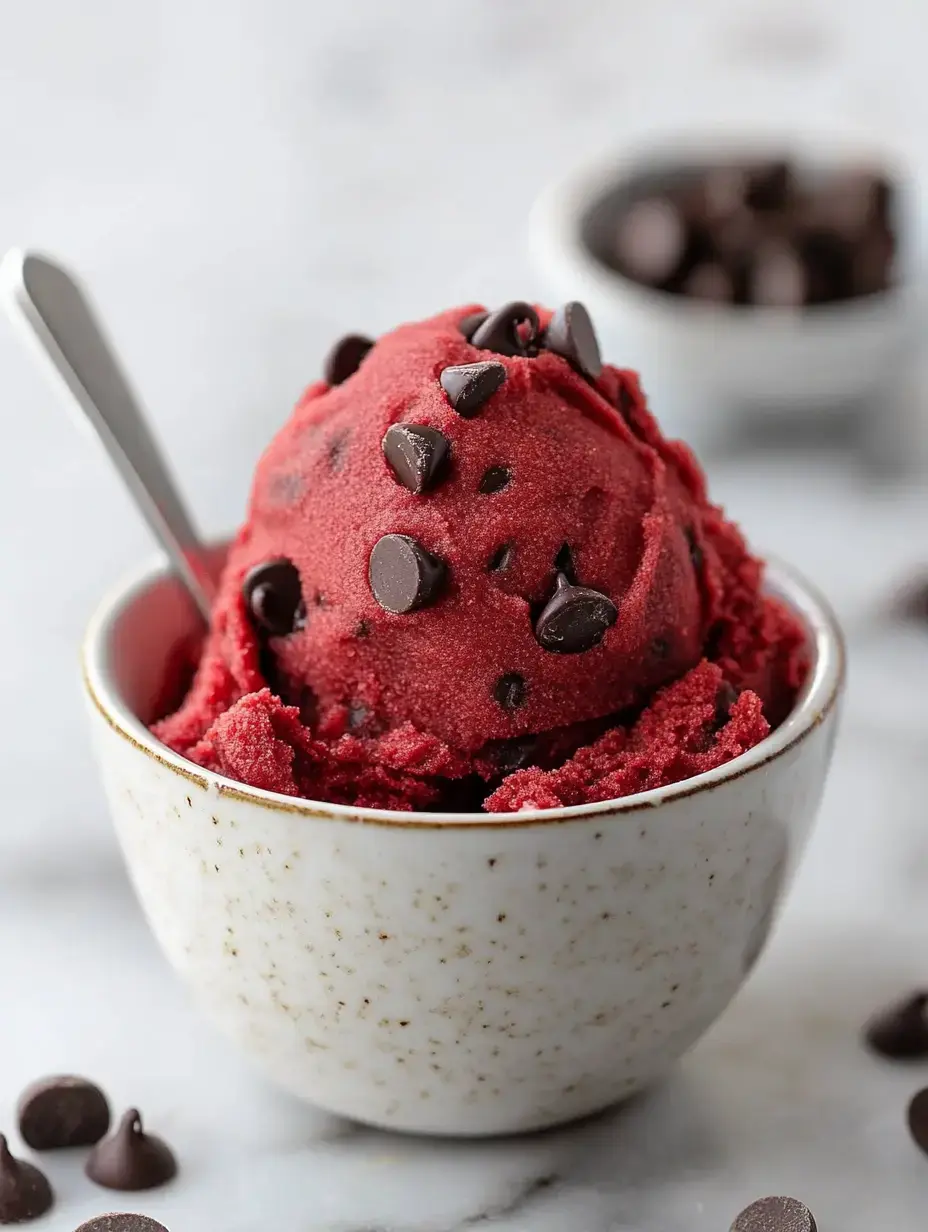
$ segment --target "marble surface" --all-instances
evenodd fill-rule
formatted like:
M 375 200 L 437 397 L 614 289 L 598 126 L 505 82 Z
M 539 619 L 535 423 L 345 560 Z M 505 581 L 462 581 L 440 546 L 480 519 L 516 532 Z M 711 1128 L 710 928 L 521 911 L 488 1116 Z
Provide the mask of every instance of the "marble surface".
M 179 1232 L 196 1229 L 361 1232 L 372 1227 L 447 1232 L 472 1225 L 543 1232 L 714 1232 L 759 1193 L 790 1191 L 814 1207 L 822 1232 L 923 1228 L 928 1207 L 928 1163 L 907 1141 L 903 1109 L 928 1069 L 896 1070 L 867 1057 L 857 1044 L 860 1022 L 885 998 L 927 979 L 928 628 L 903 627 L 882 615 L 888 594 L 927 559 L 928 489 L 923 475 L 871 478 L 847 448 L 775 441 L 708 460 L 714 489 L 759 545 L 803 567 L 831 597 L 848 627 L 852 666 L 844 729 L 816 837 L 770 952 L 731 1011 L 663 1087 L 615 1114 L 532 1140 L 463 1145 L 391 1138 L 333 1121 L 272 1092 L 190 1010 L 148 935 L 122 873 L 89 754 L 76 678 L 76 644 L 93 603 L 113 575 L 148 550 L 146 537 L 92 445 L 74 434 L 5 329 L 0 334 L 4 405 L 0 633 L 7 655 L 0 729 L 6 775 L 0 835 L 0 940 L 5 986 L 0 1075 L 0 1127 L 10 1127 L 17 1089 L 40 1072 L 85 1069 L 177 1146 L 184 1172 L 172 1188 L 133 1203 Z M 524 215 L 538 188 L 566 162 L 649 129 L 688 124 L 853 120 L 906 146 L 921 181 L 928 173 L 928 104 L 922 53 L 928 21 L 909 0 L 883 0 L 876 29 L 871 5 L 830 0 L 803 3 L 521 3 L 356 0 L 352 5 L 276 3 L 161 0 L 142 9 L 105 0 L 42 0 L 5 9 L 0 54 L 1 239 L 62 253 L 88 277 L 206 528 L 220 531 L 240 516 L 251 463 L 339 331 L 374 330 L 457 299 L 519 297 L 539 290 L 524 255 Z M 77 1159 L 48 1161 L 60 1204 L 41 1227 L 63 1232 L 114 1203 L 83 1180 Z

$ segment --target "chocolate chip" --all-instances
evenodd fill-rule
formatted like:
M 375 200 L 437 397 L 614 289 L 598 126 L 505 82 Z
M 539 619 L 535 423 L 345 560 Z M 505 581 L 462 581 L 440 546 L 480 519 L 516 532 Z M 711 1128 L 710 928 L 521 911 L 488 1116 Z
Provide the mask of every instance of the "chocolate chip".
M 444 562 L 429 552 L 413 538 L 398 534 L 388 534 L 379 540 L 371 552 L 369 564 L 369 579 L 372 592 L 377 601 L 386 611 L 396 614 L 407 613 L 434 602 L 444 586 L 447 571 Z
M 330 468 L 333 473 L 338 474 L 343 471 L 347 457 L 347 449 L 351 433 L 344 429 L 333 436 L 328 445 L 328 459 Z
M 561 654 L 583 653 L 596 647 L 617 618 L 617 608 L 608 597 L 590 588 L 571 585 L 562 572 L 557 579 L 557 590 L 542 611 L 535 625 L 535 638 L 546 651 Z
M 472 418 L 479 412 L 483 405 L 505 383 L 506 371 L 504 364 L 491 361 L 447 367 L 440 374 L 440 383 L 453 409 L 464 418 Z
M 439 430 L 427 426 L 410 424 L 395 424 L 388 429 L 382 441 L 382 449 L 386 460 L 397 480 L 411 492 L 418 495 L 434 487 L 443 477 L 447 471 L 450 454 L 450 443 Z
M 884 1057 L 897 1060 L 910 1060 L 928 1058 L 928 993 L 919 992 L 893 1004 L 873 1016 L 864 1028 L 864 1038 L 869 1047 Z
M 75 1232 L 169 1232 L 166 1227 L 152 1218 L 143 1215 L 131 1213 L 111 1213 L 98 1216 L 80 1225 Z
M 523 356 L 529 353 L 538 336 L 539 322 L 536 310 L 528 303 L 521 301 L 512 301 L 490 314 L 474 333 L 470 340 L 474 347 L 495 352 L 507 356 Z M 521 325 L 527 325 L 527 331 L 519 331 Z
M 705 262 L 695 267 L 685 279 L 681 287 L 682 293 L 690 297 L 716 303 L 732 303 L 735 298 L 735 285 L 732 277 L 721 264 L 714 262 Z
M 777 1196 L 759 1199 L 743 1210 L 736 1218 L 731 1227 L 730 1232 L 817 1232 L 816 1222 L 809 1209 L 802 1202 L 790 1197 Z
M 466 316 L 459 322 L 458 327 L 463 336 L 470 341 L 478 327 L 487 319 L 489 313 L 485 311 L 479 311 Z
M 115 1132 L 97 1144 L 87 1161 L 85 1171 L 89 1179 L 106 1188 L 127 1192 L 152 1189 L 168 1182 L 177 1174 L 176 1160 L 170 1149 L 161 1139 L 144 1133 L 139 1112 L 131 1108 L 125 1114 Z
M 524 704 L 527 692 L 526 683 L 523 677 L 516 673 L 508 673 L 498 678 L 494 686 L 493 693 L 494 698 L 504 710 L 511 711 L 516 710 Z
M 687 231 L 683 215 L 672 201 L 661 198 L 650 198 L 632 204 L 620 220 L 616 240 L 616 253 L 622 267 L 628 275 L 637 280 L 652 285 L 661 285 L 675 274 L 683 259 L 687 243 Z
M 578 577 L 572 552 L 569 544 L 565 542 L 561 546 L 555 556 L 553 562 L 555 571 L 564 575 L 570 584 L 576 586 L 578 582 Z
M 479 493 L 488 495 L 499 493 L 509 486 L 513 475 L 509 468 L 501 465 L 495 465 L 488 468 L 484 473 L 478 486 Z
M 32 1164 L 15 1158 L 10 1153 L 6 1137 L 0 1134 L 0 1224 L 17 1224 L 38 1218 L 50 1209 L 54 1201 L 50 1184 L 42 1172 Z
M 324 362 L 324 380 L 331 386 L 340 385 L 356 372 L 365 357 L 375 344 L 372 340 L 361 335 L 352 334 L 342 338 L 333 345 Z
M 355 627 L 355 636 L 360 639 L 365 639 L 369 637 L 371 630 L 370 622 L 362 617 L 357 623 Z
M 810 300 L 812 293 L 809 272 L 799 253 L 787 241 L 767 240 L 759 246 L 748 275 L 748 301 L 761 306 L 794 308 L 799 307 Z
M 254 623 L 262 631 L 272 636 L 285 636 L 304 627 L 306 617 L 299 572 L 287 558 L 278 558 L 258 565 L 250 570 L 243 583 L 243 594 Z
M 714 718 L 714 727 L 716 731 L 720 730 L 728 721 L 731 709 L 739 695 L 736 689 L 727 681 L 723 680 L 718 689 L 716 695 Z
M 553 315 L 545 333 L 544 344 L 545 348 L 552 351 L 566 359 L 587 377 L 595 380 L 602 371 L 602 361 L 593 323 L 583 304 L 573 301 L 562 306 Z
M 110 1109 L 104 1093 L 93 1083 L 81 1077 L 62 1075 L 49 1077 L 33 1083 L 23 1092 L 18 1105 L 18 1123 L 21 1136 L 29 1146 L 38 1151 L 93 1145 L 107 1134 L 110 1124 Z
M 490 742 L 486 747 L 487 754 L 499 773 L 504 776 L 529 766 L 535 763 L 538 744 L 534 736 L 516 739 Z
M 792 187 L 792 172 L 788 162 L 778 159 L 750 168 L 746 197 L 746 202 L 753 210 L 766 211 L 783 208 L 787 203 Z
M 505 543 L 495 550 L 488 563 L 487 568 L 489 572 L 496 573 L 501 573 L 508 570 L 512 562 L 514 555 L 514 545 L 510 543 Z
M 908 1126 L 912 1137 L 915 1143 L 923 1153 L 928 1154 L 928 1088 L 923 1088 L 911 1100 L 908 1107 L 907 1116 Z

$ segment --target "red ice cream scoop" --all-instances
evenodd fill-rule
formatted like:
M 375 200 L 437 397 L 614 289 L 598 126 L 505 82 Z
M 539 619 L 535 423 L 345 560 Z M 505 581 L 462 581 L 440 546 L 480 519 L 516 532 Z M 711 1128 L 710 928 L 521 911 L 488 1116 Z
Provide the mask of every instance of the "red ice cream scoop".
M 511 303 L 492 313 L 465 308 L 401 327 L 374 343 L 354 335 L 330 354 L 325 381 L 310 387 L 257 466 L 247 522 L 232 547 L 197 680 L 183 709 L 158 729 L 165 741 L 188 753 L 226 710 L 267 683 L 318 740 L 336 740 L 347 733 L 374 741 L 410 730 L 440 742 L 447 776 L 486 770 L 487 758 L 545 732 L 550 763 L 601 733 L 609 718 L 644 707 L 659 689 L 709 657 L 729 666 L 726 678 L 779 706 L 767 648 L 781 631 L 764 625 L 759 563 L 749 556 L 737 531 L 708 503 L 702 474 L 686 446 L 665 440 L 645 407 L 636 374 L 603 366 L 590 319 L 580 304 L 568 304 L 553 315 L 525 303 Z M 294 714 L 257 707 L 292 761 Z M 258 740 L 254 706 L 225 724 L 225 745 Z M 209 764 L 222 762 L 215 742 L 193 754 Z M 248 779 L 249 750 L 236 747 L 238 773 Z M 277 766 L 266 765 L 266 782 L 275 783 Z M 319 764 L 317 745 L 301 755 Z M 256 766 L 271 754 L 255 747 Z

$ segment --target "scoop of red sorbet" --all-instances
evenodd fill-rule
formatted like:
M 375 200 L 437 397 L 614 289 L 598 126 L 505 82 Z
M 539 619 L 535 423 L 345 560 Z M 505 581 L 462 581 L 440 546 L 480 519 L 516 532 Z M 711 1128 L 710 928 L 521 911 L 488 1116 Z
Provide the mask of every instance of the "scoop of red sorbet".
M 230 550 L 199 671 L 182 709 L 154 729 L 167 744 L 204 765 L 258 787 L 338 801 L 411 808 L 442 804 L 452 780 L 462 781 L 472 802 L 494 790 L 492 808 L 541 807 L 620 795 L 689 776 L 751 747 L 787 712 L 804 672 L 803 633 L 787 609 L 761 593 L 762 568 L 707 496 L 701 471 L 686 446 L 662 438 L 633 373 L 602 366 L 589 318 L 576 303 L 553 314 L 519 303 L 490 314 L 470 307 L 402 327 L 375 343 L 346 339 L 331 354 L 326 381 L 311 385 L 257 467 L 247 521 Z M 675 681 L 649 717 L 640 711 Z

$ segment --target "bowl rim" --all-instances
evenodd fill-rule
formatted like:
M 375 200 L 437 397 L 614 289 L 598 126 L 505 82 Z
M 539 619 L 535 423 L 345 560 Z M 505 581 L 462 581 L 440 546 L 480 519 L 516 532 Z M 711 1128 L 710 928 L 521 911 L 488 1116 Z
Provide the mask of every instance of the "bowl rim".
M 461 829 L 513 828 L 588 820 L 605 814 L 631 816 L 669 802 L 690 797 L 763 769 L 798 745 L 830 715 L 843 691 L 846 673 L 846 647 L 838 620 L 825 598 L 793 568 L 768 556 L 766 573 L 767 585 L 800 615 L 809 630 L 813 664 L 793 709 L 783 723 L 753 748 L 719 767 L 674 784 L 607 801 L 514 813 L 412 812 L 343 805 L 294 797 L 250 786 L 205 769 L 164 746 L 131 711 L 116 688 L 108 667 L 108 653 L 115 625 L 127 608 L 172 571 L 161 553 L 127 575 L 104 596 L 88 623 L 81 649 L 82 680 L 90 704 L 112 731 L 137 751 L 198 788 L 229 799 L 245 801 L 274 812 L 327 820 L 402 828 Z
M 832 145 L 809 143 L 808 135 L 760 131 L 750 135 L 736 131 L 726 133 L 680 132 L 657 136 L 649 143 L 601 153 L 578 164 L 544 187 L 534 200 L 528 217 L 529 248 L 543 268 L 567 270 L 581 292 L 630 301 L 640 310 L 697 327 L 724 325 L 737 330 L 778 328 L 790 333 L 809 329 L 846 329 L 850 322 L 869 324 L 877 317 L 896 313 L 900 306 L 919 294 L 923 261 L 920 253 L 910 252 L 898 282 L 885 291 L 830 304 L 809 305 L 800 310 L 770 305 L 741 305 L 719 304 L 661 291 L 638 282 L 602 262 L 582 240 L 581 222 L 590 209 L 614 188 L 654 168 L 681 161 L 683 148 L 693 166 L 725 158 L 769 153 L 787 148 L 803 163 L 819 156 L 823 163 L 872 149 L 885 166 L 905 183 L 901 169 L 906 164 L 897 149 L 867 140 L 867 134 L 835 132 Z

